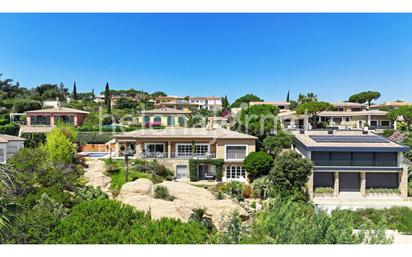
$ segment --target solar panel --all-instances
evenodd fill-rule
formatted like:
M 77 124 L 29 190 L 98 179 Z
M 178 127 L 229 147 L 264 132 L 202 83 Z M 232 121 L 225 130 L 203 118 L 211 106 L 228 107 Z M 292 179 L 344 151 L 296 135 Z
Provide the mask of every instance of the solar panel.
M 327 135 L 311 135 L 310 138 L 317 142 L 339 143 L 387 143 L 388 141 L 382 137 L 376 136 L 367 135 L 363 136 L 347 136 Z

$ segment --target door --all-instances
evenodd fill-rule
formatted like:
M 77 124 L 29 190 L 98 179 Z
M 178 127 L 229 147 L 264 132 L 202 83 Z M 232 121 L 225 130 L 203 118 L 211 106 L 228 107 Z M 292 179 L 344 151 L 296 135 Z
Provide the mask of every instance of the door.
M 187 170 L 187 165 L 177 165 L 176 168 L 176 178 L 179 179 L 186 178 L 188 177 Z
M 356 172 L 343 172 L 339 173 L 339 191 L 346 192 L 359 192 L 360 190 L 360 173 Z

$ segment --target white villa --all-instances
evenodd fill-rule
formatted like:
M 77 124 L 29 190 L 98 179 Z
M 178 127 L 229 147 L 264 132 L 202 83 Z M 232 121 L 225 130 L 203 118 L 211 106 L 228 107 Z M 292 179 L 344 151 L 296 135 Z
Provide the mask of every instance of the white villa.
M 8 159 L 12 157 L 18 150 L 24 147 L 24 138 L 8 135 L 4 134 L 0 134 L 0 163 L 6 163 Z

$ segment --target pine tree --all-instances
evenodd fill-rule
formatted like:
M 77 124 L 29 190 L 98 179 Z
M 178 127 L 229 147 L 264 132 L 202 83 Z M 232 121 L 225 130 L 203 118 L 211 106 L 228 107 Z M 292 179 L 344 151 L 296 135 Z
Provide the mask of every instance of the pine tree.
M 72 91 L 73 97 L 74 98 L 72 99 L 77 100 L 77 93 L 76 82 L 74 82 L 73 89 L 73 93 Z

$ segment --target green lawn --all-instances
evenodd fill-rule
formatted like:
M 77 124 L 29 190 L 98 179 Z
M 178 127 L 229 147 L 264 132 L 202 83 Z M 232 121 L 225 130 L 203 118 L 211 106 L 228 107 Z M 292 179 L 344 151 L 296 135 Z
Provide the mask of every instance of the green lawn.
M 154 183 L 161 183 L 164 179 L 165 178 L 148 173 L 141 172 L 134 169 L 133 166 L 133 161 L 129 161 L 129 167 L 128 180 L 126 181 L 125 178 L 125 164 L 123 160 L 112 160 L 115 168 L 114 171 L 108 172 L 105 173 L 112 178 L 111 185 L 110 189 L 111 187 L 112 192 L 116 194 L 118 192 L 119 192 L 123 184 L 127 182 L 130 182 L 140 178 L 145 178 L 150 180 Z

